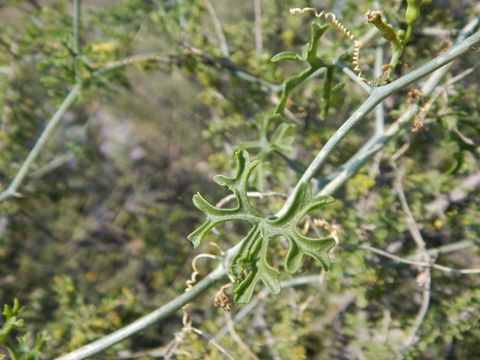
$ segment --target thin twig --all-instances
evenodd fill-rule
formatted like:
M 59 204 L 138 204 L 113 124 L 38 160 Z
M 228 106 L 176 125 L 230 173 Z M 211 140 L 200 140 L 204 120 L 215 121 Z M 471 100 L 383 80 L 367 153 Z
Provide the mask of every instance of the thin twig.
M 447 254 L 454 252 L 463 250 L 473 246 L 477 246 L 480 244 L 470 240 L 461 240 L 456 242 L 444 245 L 436 248 L 428 249 L 427 252 L 430 256 L 436 257 L 440 255 Z M 413 260 L 417 260 L 418 256 L 414 255 L 407 258 Z
M 415 117 L 415 125 L 416 123 L 418 128 L 418 126 L 422 126 L 425 118 L 427 114 L 437 100 L 442 94 L 446 94 L 447 89 L 453 84 L 473 72 L 479 65 L 477 65 L 465 70 L 450 80 L 442 86 L 436 88 L 435 91 L 428 101 L 423 105 L 418 113 Z
M 211 335 L 207 334 L 196 328 L 193 327 L 189 329 L 188 330 L 198 335 L 202 338 L 208 341 L 211 345 L 219 350 L 227 359 L 231 360 L 235 360 L 232 355 L 230 355 L 226 349 L 219 345 L 216 341 Z
M 441 95 L 447 96 L 447 90 L 451 85 L 460 80 L 475 70 L 479 65 L 478 64 L 473 67 L 467 69 L 450 80 L 444 85 L 436 88 L 434 93 L 426 103 L 422 105 L 419 112 L 416 115 L 414 119 L 414 123 L 412 127 L 412 131 L 423 128 L 424 121 L 426 116 L 433 106 L 434 104 Z M 457 129 L 455 127 L 451 130 L 455 132 L 465 141 L 467 140 L 464 139 L 462 134 L 458 133 Z
M 422 295 L 422 301 L 410 333 L 401 349 L 398 358 L 400 360 L 404 358 L 404 354 L 408 348 L 412 346 L 418 342 L 417 332 L 418 332 L 427 314 L 430 302 L 431 294 L 431 276 L 430 267 L 424 267 L 419 273 L 417 277 L 417 283 L 423 288 Z M 392 164 L 396 168 L 397 174 L 394 182 L 394 186 L 400 201 L 403 211 L 406 215 L 406 219 L 409 231 L 416 244 L 421 257 L 421 260 L 429 264 L 432 263 L 431 257 L 426 250 L 426 245 L 406 199 L 402 184 L 402 180 L 404 176 L 404 166 L 398 168 L 393 161 Z
M 422 275 L 421 286 L 423 287 L 422 296 L 422 302 L 409 335 L 406 340 L 404 346 L 402 346 L 400 350 L 401 352 L 397 359 L 401 360 L 404 359 L 404 354 L 408 348 L 416 344 L 419 340 L 417 334 L 427 314 L 430 302 L 431 294 L 431 274 L 429 268 L 425 268 L 424 272 L 419 274 Z
M 424 29 L 414 30 L 413 33 L 416 34 L 426 36 L 430 36 L 439 38 L 440 39 L 447 39 L 454 35 L 458 32 L 458 30 L 452 29 L 432 28 L 422 28 Z
M 81 44 L 81 0 L 74 0 L 73 21 L 73 51 L 74 51 L 76 55 L 79 51 Z
M 395 190 L 399 198 L 402 209 L 406 216 L 407 225 L 410 233 L 415 242 L 420 253 L 424 253 L 426 248 L 425 243 L 414 218 L 408 205 L 405 194 L 403 190 L 402 181 L 405 171 L 403 167 L 396 168 L 397 172 L 394 183 Z M 428 254 L 425 255 L 429 258 Z
M 335 60 L 334 64 L 339 68 L 352 80 L 357 84 L 364 90 L 369 94 L 371 93 L 372 89 L 370 85 L 369 85 L 364 81 L 360 78 L 359 78 L 357 73 L 356 73 L 347 66 L 340 61 L 339 60 Z
M 455 76 L 445 83 L 444 87 L 446 87 L 450 86 L 469 75 L 480 67 L 480 63 L 478 63 L 473 66 L 463 71 Z
M 254 5 L 255 27 L 255 48 L 257 53 L 259 54 L 263 52 L 262 26 L 262 0 L 254 0 Z
M 162 62 L 168 64 L 176 64 L 179 62 L 179 58 L 175 56 L 166 55 L 156 52 L 149 52 L 151 53 L 146 53 L 129 56 L 119 60 L 112 61 L 107 63 L 95 64 L 88 64 L 92 67 L 97 68 L 92 75 L 94 77 L 98 77 L 106 73 L 119 68 L 130 65 L 138 63 L 153 61 L 158 62 Z
M 52 159 L 51 161 L 41 168 L 37 170 L 32 171 L 31 175 L 31 178 L 36 179 L 36 180 L 40 178 L 62 166 L 70 161 L 74 156 L 72 153 L 68 153 L 64 155 L 60 155 Z
M 211 56 L 198 49 L 182 44 L 185 47 L 184 54 L 198 57 L 205 65 L 214 66 L 219 66 L 227 70 L 234 76 L 242 80 L 256 84 L 257 84 L 271 92 L 280 92 L 283 87 L 279 84 L 272 83 L 263 79 L 259 76 L 251 73 L 244 69 L 236 65 L 226 58 Z M 141 62 L 153 61 L 166 63 L 167 64 L 178 64 L 181 60 L 179 56 L 172 55 L 168 55 L 158 52 L 150 52 L 148 53 L 138 54 L 126 57 L 118 60 L 103 64 L 89 64 L 89 65 L 98 69 L 92 73 L 92 77 L 97 77 L 106 73 L 124 66 L 135 64 Z
M 229 332 L 232 338 L 243 351 L 251 358 L 255 360 L 259 360 L 259 359 L 246 343 L 243 341 L 236 331 L 234 327 L 233 321 L 230 313 L 225 311 L 224 315 L 226 324 Z
M 224 57 L 228 58 L 230 57 L 228 45 L 223 31 L 221 23 L 218 17 L 214 8 L 209 0 L 204 0 L 207 8 L 207 10 L 212 20 L 219 43 L 222 54 Z
M 391 155 L 390 160 L 394 162 L 396 161 L 407 152 L 410 147 L 410 142 L 406 142 L 393 154 Z
M 227 58 L 215 57 L 207 54 L 201 50 L 187 45 L 183 44 L 186 48 L 188 50 L 187 54 L 195 55 L 201 58 L 206 64 L 219 65 L 231 72 L 231 74 L 243 80 L 251 82 L 263 86 L 270 91 L 275 92 L 282 92 L 282 85 L 278 84 L 272 83 L 263 79 L 256 75 L 252 74 L 246 70 L 239 67 L 233 63 Z
M 270 330 L 269 326 L 265 319 L 265 310 L 263 306 L 259 306 L 255 313 L 255 322 L 260 329 L 265 339 L 271 354 L 273 360 L 283 360 L 278 350 L 275 346 L 276 342 L 274 337 Z
M 384 124 L 385 120 L 384 109 L 384 105 L 382 101 L 375 107 L 375 129 L 374 136 L 381 136 L 384 132 Z M 375 70 L 374 75 L 376 79 L 380 78 L 382 75 L 382 69 L 384 58 L 384 53 L 383 46 L 377 45 L 375 53 Z
M 77 83 L 81 82 L 80 81 L 80 61 L 79 56 L 81 45 L 81 0 L 74 0 L 73 19 L 73 45 L 72 47 L 74 55 L 74 64 L 75 78 Z
M 21 195 L 17 191 L 27 174 L 31 166 L 48 140 L 52 135 L 56 127 L 64 114 L 72 104 L 80 92 L 81 88 L 81 84 L 76 84 L 71 90 L 50 120 L 32 149 L 19 170 L 10 184 L 0 195 L 0 202 L 12 196 L 20 197 Z
M 456 269 L 437 264 L 432 264 L 424 262 L 411 260 L 398 256 L 377 248 L 371 246 L 367 244 L 355 248 L 349 247 L 342 245 L 341 246 L 349 250 L 353 250 L 358 249 L 371 252 L 376 254 L 393 260 L 397 262 L 414 266 L 423 267 L 427 268 L 430 267 L 437 270 L 445 272 L 450 274 L 461 275 L 480 274 L 480 269 Z

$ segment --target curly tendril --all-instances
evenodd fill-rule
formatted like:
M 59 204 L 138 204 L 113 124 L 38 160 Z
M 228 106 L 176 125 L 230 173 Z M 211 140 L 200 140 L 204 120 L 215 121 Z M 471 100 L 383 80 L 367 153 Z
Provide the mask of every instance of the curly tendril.
M 367 80 L 362 75 L 360 64 L 360 51 L 361 45 L 359 41 L 357 41 L 351 31 L 343 24 L 339 21 L 333 13 L 324 11 L 319 12 L 314 8 L 307 7 L 302 9 L 298 8 L 290 8 L 290 15 L 303 14 L 307 12 L 313 13 L 316 18 L 323 18 L 329 21 L 346 37 L 353 42 L 353 47 L 352 64 L 357 75 L 360 80 L 367 82 Z

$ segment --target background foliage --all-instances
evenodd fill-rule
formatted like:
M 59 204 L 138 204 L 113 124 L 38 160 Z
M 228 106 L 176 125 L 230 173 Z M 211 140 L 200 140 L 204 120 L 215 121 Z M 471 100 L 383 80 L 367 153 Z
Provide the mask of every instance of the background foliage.
M 288 194 L 302 170 L 345 119 L 367 98 L 359 86 L 340 71 L 334 71 L 329 97 L 325 97 L 324 76 L 320 75 L 296 88 L 287 104 L 286 115 L 275 120 L 277 132 L 266 122 L 279 100 L 282 81 L 304 69 L 302 62 L 271 63 L 272 56 L 282 51 L 298 51 L 310 38 L 311 16 L 289 16 L 289 8 L 310 6 L 334 12 L 358 39 L 375 27 L 365 23 L 363 13 L 380 6 L 372 1 L 209 1 L 169 0 L 85 1 L 82 6 L 81 42 L 78 54 L 74 51 L 72 2 L 61 0 L 42 1 L 10 0 L 0 3 L 0 186 L 6 188 L 54 111 L 74 83 L 83 82 L 82 92 L 41 154 L 19 191 L 23 196 L 0 202 L 0 303 L 7 304 L 0 333 L 0 354 L 21 359 L 51 359 L 119 328 L 184 291 L 195 253 L 218 251 L 206 241 L 195 252 L 185 236 L 204 220 L 191 201 L 196 190 L 213 203 L 228 194 L 211 181 L 214 174 L 234 175 L 233 150 L 243 148 L 262 162 L 256 171 L 250 189 Z M 337 201 L 314 213 L 339 225 L 341 243 L 322 282 L 284 289 L 280 296 L 262 296 L 256 308 L 234 326 L 238 335 L 260 359 L 394 359 L 410 331 L 422 300 L 421 270 L 361 249 L 364 243 L 406 258 L 417 253 L 394 185 L 401 167 L 403 189 L 428 250 L 452 244 L 464 244 L 454 251 L 437 252 L 436 261 L 452 268 L 479 267 L 480 201 L 478 196 L 466 196 L 439 209 L 431 202 L 459 187 L 468 195 L 479 185 L 461 187 L 465 179 L 478 173 L 479 107 L 478 52 L 458 59 L 445 81 L 470 68 L 474 72 L 442 89 L 426 115 L 421 131 L 402 133 L 334 195 Z M 459 275 L 432 270 L 429 311 L 417 333 L 418 341 L 403 352 L 406 358 L 443 359 L 474 359 L 478 352 L 480 291 L 478 275 Z M 479 12 L 474 1 L 423 1 L 421 15 L 393 77 L 398 77 L 450 47 L 456 32 Z M 182 325 L 180 312 L 101 354 L 113 359 L 153 359 L 164 351 Z M 373 132 L 374 114 L 369 115 L 331 155 L 317 178 L 326 177 L 357 151 Z M 215 337 L 226 323 L 223 310 L 213 307 L 212 297 L 218 287 L 195 301 L 190 311 L 194 326 Z M 189 332 L 172 358 L 197 359 L 225 357 L 202 337 Z M 331 27 L 320 40 L 319 58 L 331 65 L 338 56 L 348 65 L 350 60 L 344 53 L 351 43 Z M 238 242 L 249 230 L 245 223 L 227 223 L 208 236 L 226 250 Z M 381 43 L 385 50 L 384 64 L 389 64 L 389 48 L 378 33 L 362 46 L 363 75 L 374 80 L 375 47 Z M 389 124 L 404 112 L 412 95 L 405 90 L 385 100 L 385 122 Z M 405 28 L 404 13 L 407 2 L 395 1 L 379 7 L 395 29 Z M 260 213 L 275 213 L 284 201 L 280 196 L 251 200 Z M 247 356 L 233 336 L 218 341 L 236 360 Z M 322 272 L 320 264 L 306 260 L 299 275 Z M 279 268 L 286 251 L 280 242 L 271 261 Z M 261 3 L 262 18 L 255 17 L 254 5 Z M 215 264 L 201 261 L 202 274 Z M 232 316 L 243 308 L 234 305 Z

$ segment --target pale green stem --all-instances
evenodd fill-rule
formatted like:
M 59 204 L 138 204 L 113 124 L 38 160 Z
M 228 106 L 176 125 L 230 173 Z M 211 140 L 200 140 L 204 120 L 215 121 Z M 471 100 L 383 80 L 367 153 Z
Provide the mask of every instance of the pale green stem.
M 399 62 L 402 55 L 403 55 L 404 49 L 404 45 L 402 44 L 398 41 L 391 41 L 392 55 L 391 61 L 390 62 L 388 71 L 386 77 L 390 79 L 391 79 L 394 73 L 394 71 Z
M 330 194 L 334 192 L 340 187 L 367 162 L 404 128 L 408 125 L 419 110 L 418 104 L 412 104 L 401 116 L 400 118 L 393 123 L 383 135 L 379 136 L 376 135 L 371 139 L 349 160 L 336 172 L 330 175 L 323 181 L 317 183 L 315 192 L 319 195 Z M 429 96 L 449 69 L 452 64 L 447 64 L 432 74 L 421 89 L 422 94 Z M 459 35 L 456 43 L 462 44 L 466 37 L 466 34 L 470 33 L 480 22 L 479 17 L 477 17 L 466 26 Z M 470 39 L 474 36 L 479 37 L 479 31 L 476 34 L 469 38 Z
M 81 89 L 81 85 L 77 83 L 71 90 L 60 106 L 50 120 L 39 138 L 30 152 L 24 162 L 7 189 L 0 193 L 0 202 L 12 196 L 20 196 L 17 191 L 27 174 L 31 166 L 39 154 L 45 144 L 51 136 L 64 114 L 77 97 Z
M 415 70 L 396 80 L 389 84 L 373 89 L 369 97 L 345 122 L 334 134 L 327 142 L 314 159 L 300 179 L 291 195 L 277 215 L 280 216 L 285 213 L 290 206 L 301 183 L 311 181 L 324 163 L 330 154 L 347 134 L 372 110 L 387 97 L 445 65 L 457 58 L 468 52 L 470 48 L 480 43 L 480 31 L 472 35 L 457 45 Z
M 384 131 L 384 106 L 382 101 L 375 107 L 375 134 L 378 135 L 382 134 Z M 380 44 L 376 49 L 375 56 L 375 70 L 374 75 L 377 80 L 382 76 L 383 54 L 383 48 Z
M 408 24 L 405 36 L 403 42 L 403 46 L 407 46 L 406 45 L 409 41 L 410 40 L 413 29 L 413 26 Z
M 286 80 L 283 84 L 283 90 L 280 99 L 280 101 L 275 109 L 275 113 L 283 115 L 285 110 L 285 109 L 289 96 L 294 89 L 308 78 L 317 71 L 320 67 L 310 67 L 299 74 L 291 77 Z

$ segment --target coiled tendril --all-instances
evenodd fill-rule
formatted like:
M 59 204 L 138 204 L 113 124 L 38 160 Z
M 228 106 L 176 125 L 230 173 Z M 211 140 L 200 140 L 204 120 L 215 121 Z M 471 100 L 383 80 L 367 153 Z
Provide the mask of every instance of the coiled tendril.
M 319 12 L 314 8 L 307 7 L 302 9 L 298 8 L 290 8 L 290 15 L 303 14 L 307 12 L 313 13 L 316 18 L 323 18 L 329 21 L 346 37 L 353 42 L 353 47 L 352 64 L 357 75 L 360 80 L 367 82 L 367 81 L 362 75 L 360 64 L 360 50 L 361 46 L 360 42 L 356 40 L 354 36 L 350 30 L 336 18 L 335 14 L 330 12 L 322 11 Z

